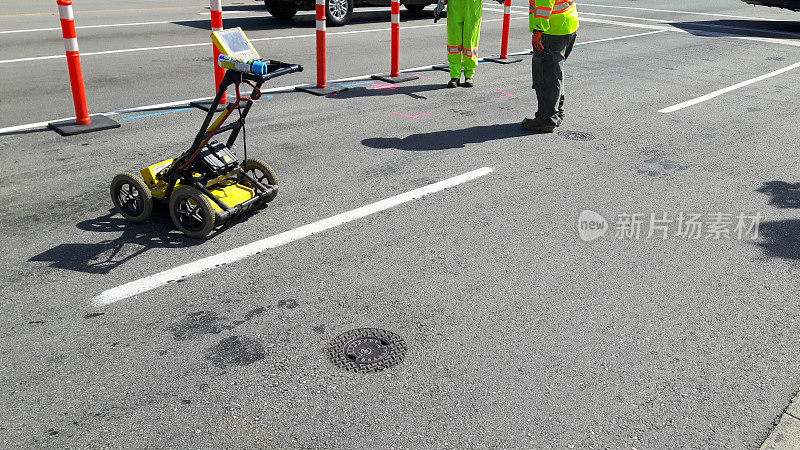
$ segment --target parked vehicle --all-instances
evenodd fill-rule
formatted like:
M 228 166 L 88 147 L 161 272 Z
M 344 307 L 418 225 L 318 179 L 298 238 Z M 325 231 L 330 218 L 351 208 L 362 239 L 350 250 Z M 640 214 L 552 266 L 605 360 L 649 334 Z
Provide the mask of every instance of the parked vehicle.
M 331 26 L 341 26 L 349 23 L 352 16 L 354 7 L 371 6 L 390 6 L 390 0 L 326 0 L 326 17 L 327 23 Z M 315 10 L 315 2 L 311 0 L 264 0 L 267 11 L 275 18 L 281 20 L 289 20 L 299 11 Z M 403 0 L 402 3 L 406 9 L 412 12 L 421 12 L 426 6 L 437 3 L 437 0 Z
M 748 4 L 765 6 L 776 7 L 793 10 L 796 11 L 800 11 L 800 0 L 741 0 Z

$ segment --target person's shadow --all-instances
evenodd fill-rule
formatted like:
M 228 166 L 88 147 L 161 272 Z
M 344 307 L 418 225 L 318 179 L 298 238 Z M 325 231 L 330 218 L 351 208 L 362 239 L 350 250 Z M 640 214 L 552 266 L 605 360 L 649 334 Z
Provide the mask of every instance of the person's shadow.
M 177 231 L 170 220 L 155 214 L 144 223 L 132 223 L 117 215 L 115 210 L 110 210 L 108 214 L 78 223 L 76 227 L 81 230 L 104 233 L 111 232 L 123 232 L 116 239 L 105 239 L 95 243 L 68 243 L 60 244 L 29 259 L 29 261 L 41 261 L 50 262 L 51 267 L 89 273 L 107 274 L 113 269 L 153 248 L 177 248 L 198 245 L 204 241 L 189 238 Z
M 538 133 L 524 130 L 519 122 L 514 123 L 478 126 L 454 130 L 445 130 L 433 132 L 413 134 L 403 138 L 369 138 L 362 140 L 362 144 L 368 147 L 378 149 L 396 149 L 410 151 L 426 151 L 464 148 L 466 144 L 480 143 L 529 135 Z

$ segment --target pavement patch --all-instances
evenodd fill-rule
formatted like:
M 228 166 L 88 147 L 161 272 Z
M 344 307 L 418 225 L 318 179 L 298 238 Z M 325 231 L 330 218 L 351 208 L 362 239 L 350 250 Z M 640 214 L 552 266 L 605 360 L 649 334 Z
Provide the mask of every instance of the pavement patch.
M 404 359 L 407 348 L 406 342 L 395 333 L 385 330 L 373 328 L 362 328 L 346 332 L 338 336 L 330 342 L 326 350 L 327 357 L 334 365 L 344 370 L 355 373 L 373 373 L 381 371 L 401 363 Z
M 263 359 L 266 355 L 266 351 L 260 342 L 248 337 L 231 336 L 222 340 L 217 344 L 209 348 L 204 357 L 217 367 L 223 368 L 233 366 L 243 366 L 251 364 Z

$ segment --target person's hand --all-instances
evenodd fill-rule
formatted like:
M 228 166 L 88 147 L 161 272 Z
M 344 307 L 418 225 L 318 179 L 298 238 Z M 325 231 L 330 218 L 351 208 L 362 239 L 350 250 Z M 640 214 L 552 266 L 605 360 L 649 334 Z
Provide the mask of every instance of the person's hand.
M 532 33 L 532 37 L 531 41 L 533 50 L 538 53 L 540 53 L 544 51 L 542 40 L 543 34 L 541 31 L 536 31 Z

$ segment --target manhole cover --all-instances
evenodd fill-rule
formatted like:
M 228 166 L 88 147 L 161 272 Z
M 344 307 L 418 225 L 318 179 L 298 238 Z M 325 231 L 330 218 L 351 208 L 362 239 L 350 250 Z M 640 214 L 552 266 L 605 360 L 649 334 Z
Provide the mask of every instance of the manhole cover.
M 562 131 L 557 133 L 562 137 L 569 140 L 580 141 L 590 141 L 596 138 L 591 134 L 577 131 Z
M 334 365 L 345 370 L 356 373 L 374 373 L 396 365 L 403 361 L 407 347 L 406 343 L 401 337 L 389 331 L 372 328 L 363 328 L 345 332 L 331 341 L 326 350 L 327 357 Z

